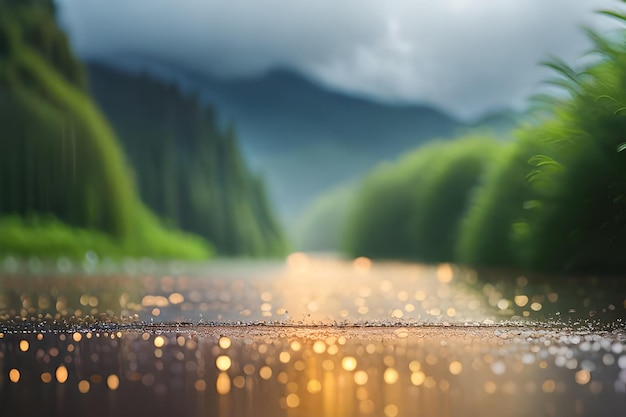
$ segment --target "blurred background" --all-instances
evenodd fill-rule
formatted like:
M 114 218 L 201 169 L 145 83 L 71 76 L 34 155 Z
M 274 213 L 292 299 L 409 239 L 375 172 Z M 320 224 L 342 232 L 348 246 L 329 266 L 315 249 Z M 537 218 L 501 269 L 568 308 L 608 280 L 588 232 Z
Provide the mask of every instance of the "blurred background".
M 278 257 L 294 250 L 428 262 L 459 262 L 478 266 L 522 268 L 554 272 L 618 272 L 624 269 L 626 168 L 624 150 L 626 59 L 620 1 L 484 1 L 405 2 L 257 1 L 253 3 L 212 1 L 0 0 L 0 257 L 9 258 L 114 260 L 129 257 L 208 259 L 212 257 Z

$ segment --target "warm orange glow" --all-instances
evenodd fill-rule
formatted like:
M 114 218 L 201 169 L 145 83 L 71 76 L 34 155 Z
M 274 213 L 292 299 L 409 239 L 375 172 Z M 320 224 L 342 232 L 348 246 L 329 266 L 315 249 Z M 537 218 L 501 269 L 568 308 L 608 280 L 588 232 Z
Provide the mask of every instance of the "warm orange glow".
M 420 371 L 416 371 L 411 374 L 411 381 L 413 385 L 418 386 L 422 384 L 423 384 L 426 379 L 426 375 L 422 372 Z
M 459 375 L 462 371 L 463 368 L 461 363 L 457 361 L 454 361 L 449 364 L 449 370 L 452 375 Z
M 323 341 L 319 340 L 315 342 L 313 346 L 313 351 L 318 354 L 321 354 L 325 352 L 326 350 L 326 345 Z
M 437 269 L 437 277 L 440 282 L 444 283 L 448 283 L 452 281 L 453 277 L 453 272 L 452 268 L 450 264 L 444 263 L 445 264 L 440 264 Z
M 72 339 L 76 342 L 78 343 L 79 342 L 82 340 L 82 334 L 78 332 L 76 332 L 72 334 Z
M 291 356 L 289 353 L 289 352 L 284 351 L 279 354 L 279 360 L 280 362 L 285 364 L 289 362 L 291 358 Z
M 286 399 L 286 403 L 289 408 L 295 408 L 299 406 L 300 404 L 300 399 L 298 395 L 294 393 L 292 393 L 288 395 Z
M 228 349 L 231 345 L 231 341 L 228 337 L 224 336 L 221 336 L 218 343 L 221 349 Z
M 219 395 L 225 395 L 229 393 L 231 389 L 231 383 L 230 378 L 227 373 L 223 372 L 221 372 L 218 376 L 216 382 L 216 389 Z
M 175 292 L 171 294 L 170 294 L 168 298 L 169 302 L 170 303 L 174 305 L 180 304 L 184 302 L 184 297 L 182 294 Z
M 583 385 L 589 383 L 591 379 L 591 375 L 589 371 L 587 370 L 579 370 L 575 375 L 575 380 L 578 384 Z
M 217 356 L 215 363 L 217 368 L 221 371 L 226 371 L 230 368 L 232 364 L 231 359 L 227 356 L 219 356 L 218 358 Z
M 399 375 L 397 370 L 393 368 L 388 368 L 384 371 L 383 378 L 386 384 L 394 384 L 398 381 Z
M 296 352 L 300 350 L 301 349 L 301 345 L 300 342 L 296 341 L 293 341 L 290 345 L 292 351 Z
M 342 359 L 342 366 L 344 370 L 349 371 L 353 371 L 357 366 L 357 361 L 354 357 L 348 356 L 347 356 Z
M 78 389 L 80 393 L 85 394 L 89 392 L 90 388 L 90 383 L 86 380 L 81 380 L 78 384 Z
M 24 352 L 28 351 L 29 347 L 29 342 L 26 340 L 21 340 L 19 344 L 19 349 L 23 352 Z
M 44 383 L 50 383 L 52 380 L 52 376 L 50 373 L 46 372 L 41 374 L 41 381 Z
M 366 384 L 368 380 L 368 375 L 366 372 L 361 370 L 362 371 L 357 371 L 354 375 L 354 380 L 357 385 L 361 385 L 361 386 Z
M 56 369 L 55 376 L 58 382 L 62 384 L 66 382 L 68 378 L 68 371 L 66 367 L 62 365 Z
M 316 379 L 311 379 L 307 384 L 307 391 L 312 394 L 315 394 L 320 392 L 322 387 L 320 381 Z
M 259 374 L 262 379 L 267 380 L 271 378 L 272 374 L 272 369 L 268 366 L 264 366 L 259 370 Z
M 169 301 L 166 297 L 162 296 L 157 296 L 147 295 L 142 298 L 141 304 L 145 307 L 153 306 L 154 307 L 166 307 L 168 306 L 170 302 Z
M 524 307 L 529 301 L 529 300 L 528 296 L 524 295 L 518 295 L 514 297 L 514 300 L 515 304 L 519 307 Z
M 387 404 L 384 409 L 384 413 L 386 417 L 396 417 L 398 414 L 398 407 L 394 404 Z
M 112 374 L 107 377 L 107 386 L 110 390 L 114 390 L 118 389 L 120 381 L 118 376 L 114 374 Z
M 164 346 L 165 344 L 165 338 L 162 336 L 158 336 L 154 339 L 153 343 L 156 348 L 160 348 Z
M 9 371 L 9 380 L 14 383 L 17 383 L 20 379 L 20 371 L 14 368 Z

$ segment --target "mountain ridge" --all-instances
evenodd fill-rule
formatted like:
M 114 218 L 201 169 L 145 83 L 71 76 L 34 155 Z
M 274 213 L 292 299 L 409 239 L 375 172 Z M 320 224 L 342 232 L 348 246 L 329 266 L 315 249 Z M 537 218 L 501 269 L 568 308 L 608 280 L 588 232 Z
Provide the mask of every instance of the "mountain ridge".
M 360 176 L 381 161 L 394 159 L 404 152 L 436 138 L 451 138 L 466 130 L 476 128 L 475 124 L 463 122 L 440 110 L 426 104 L 387 104 L 333 90 L 293 70 L 280 67 L 255 76 L 225 79 L 180 68 L 166 63 L 143 58 L 132 63 L 119 61 L 90 61 L 87 69 L 105 66 L 127 72 L 140 72 L 176 85 L 187 94 L 196 96 L 201 102 L 210 104 L 215 110 L 217 119 L 223 127 L 234 126 L 244 155 L 256 172 L 260 172 L 268 182 L 268 190 L 280 213 L 284 224 L 288 225 L 297 219 L 306 207 L 317 195 L 338 183 Z M 497 115 L 494 121 L 489 122 L 499 130 L 509 130 L 508 121 Z

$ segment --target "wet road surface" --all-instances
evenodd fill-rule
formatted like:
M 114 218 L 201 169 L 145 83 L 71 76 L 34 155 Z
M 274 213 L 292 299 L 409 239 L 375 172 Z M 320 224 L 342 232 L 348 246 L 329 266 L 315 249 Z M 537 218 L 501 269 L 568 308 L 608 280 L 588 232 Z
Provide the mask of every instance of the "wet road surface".
M 0 402 L 6 415 L 95 416 L 149 415 L 230 416 L 501 416 L 561 416 L 626 415 L 626 332 L 622 321 L 626 308 L 626 297 L 621 279 L 601 278 L 552 280 L 514 275 L 493 277 L 448 265 L 429 266 L 313 258 L 297 253 L 284 262 L 216 263 L 209 265 L 156 265 L 148 261 L 108 269 L 101 265 L 55 265 L 51 268 L 5 260 L 0 287 Z

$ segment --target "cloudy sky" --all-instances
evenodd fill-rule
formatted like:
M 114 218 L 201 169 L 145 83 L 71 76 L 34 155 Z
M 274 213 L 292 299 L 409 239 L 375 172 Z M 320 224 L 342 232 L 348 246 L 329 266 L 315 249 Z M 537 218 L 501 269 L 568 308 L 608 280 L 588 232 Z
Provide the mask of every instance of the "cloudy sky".
M 619 26 L 609 18 L 595 15 L 594 10 L 605 8 L 615 9 L 621 2 L 610 0 L 58 0 L 62 20 L 78 53 L 85 58 L 100 58 L 139 55 L 162 58 L 188 68 L 225 76 L 253 75 L 277 66 L 293 67 L 334 88 L 390 102 L 429 102 L 463 117 L 471 117 L 487 110 L 504 106 L 523 107 L 527 97 L 538 90 L 549 72 L 536 64 L 551 53 L 572 63 L 590 46 L 579 28 L 582 24 L 604 32 Z

